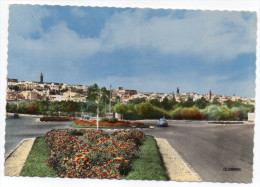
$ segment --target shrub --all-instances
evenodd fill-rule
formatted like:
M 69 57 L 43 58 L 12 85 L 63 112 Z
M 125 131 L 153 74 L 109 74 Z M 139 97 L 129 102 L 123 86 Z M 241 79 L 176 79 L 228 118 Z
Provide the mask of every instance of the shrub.
M 152 104 L 148 102 L 144 102 L 144 103 L 137 104 L 136 107 L 137 114 L 143 119 L 147 119 L 151 118 L 151 114 L 154 112 L 153 107 L 153 105 Z
M 137 105 L 136 106 L 136 110 L 138 115 L 140 119 L 156 119 L 164 117 L 166 118 L 170 118 L 169 112 L 161 108 L 154 106 L 149 102 L 144 102 L 146 103 L 141 103 Z
M 226 105 L 222 105 L 221 107 L 220 105 L 219 120 L 232 120 L 233 119 L 232 114 L 232 110 L 227 107 Z
M 180 113 L 182 109 L 182 107 L 177 107 L 177 108 L 170 112 L 171 118 L 174 119 L 182 119 Z
M 206 119 L 205 115 L 201 112 L 200 112 L 198 108 L 194 107 L 190 108 L 183 108 L 179 107 L 177 108 L 173 111 L 171 113 L 171 117 L 174 119 L 178 119 L 195 120 L 202 120 Z
M 234 120 L 245 120 L 243 119 L 247 118 L 247 114 L 246 110 L 242 107 L 236 107 L 232 108 L 231 114 L 233 119 Z
M 182 119 L 195 120 L 201 120 L 205 119 L 205 118 L 204 114 L 197 109 L 198 108 L 184 108 L 180 111 L 180 115 Z
M 208 120 L 219 120 L 220 116 L 220 107 L 217 105 L 211 105 L 207 106 L 204 110 L 202 110 L 204 114 Z

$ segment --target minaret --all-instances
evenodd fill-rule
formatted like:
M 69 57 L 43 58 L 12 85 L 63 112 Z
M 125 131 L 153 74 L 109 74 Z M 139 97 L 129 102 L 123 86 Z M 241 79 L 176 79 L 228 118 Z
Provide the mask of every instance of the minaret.
M 208 100 L 211 101 L 211 98 L 212 94 L 210 89 L 208 95 Z
M 43 83 L 43 74 L 41 72 L 40 79 L 40 83 Z
M 179 87 L 177 87 L 177 93 L 176 93 L 178 97 L 179 95 Z

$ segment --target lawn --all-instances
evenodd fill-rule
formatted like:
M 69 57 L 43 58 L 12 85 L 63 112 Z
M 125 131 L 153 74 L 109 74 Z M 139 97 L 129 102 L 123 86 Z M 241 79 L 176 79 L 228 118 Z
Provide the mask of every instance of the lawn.
M 151 136 L 145 136 L 145 140 L 141 146 L 140 157 L 134 159 L 131 164 L 130 171 L 126 175 L 122 176 L 122 179 L 143 180 L 168 180 L 167 174 L 166 174 L 162 159 L 157 146 L 155 139 Z M 50 149 L 44 141 L 44 137 L 40 137 L 36 139 L 32 149 L 28 157 L 24 167 L 21 173 L 21 176 L 29 176 L 50 177 L 58 177 L 54 169 L 46 164 L 46 162 L 49 156 Z
M 151 136 L 146 136 L 146 139 L 141 147 L 141 156 L 133 161 L 133 163 L 130 171 L 126 177 L 125 178 L 125 179 L 144 180 L 169 180 L 167 174 L 166 174 L 164 165 L 155 139 Z
M 44 141 L 44 138 L 42 137 L 37 137 L 35 141 L 33 146 L 31 150 L 24 166 L 20 175 L 23 176 L 27 176 L 34 177 L 32 176 L 47 177 L 57 177 L 55 170 L 51 167 L 46 164 L 46 160 L 48 159 L 50 151 L 51 150 Z

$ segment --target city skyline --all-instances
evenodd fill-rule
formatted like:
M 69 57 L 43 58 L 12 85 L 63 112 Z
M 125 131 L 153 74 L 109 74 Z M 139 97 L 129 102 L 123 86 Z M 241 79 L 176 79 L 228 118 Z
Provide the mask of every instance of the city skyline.
M 46 82 L 60 82 L 72 84 L 92 85 L 96 83 L 102 87 L 108 87 L 111 83 L 115 89 L 121 85 L 125 88 L 139 90 L 137 91 L 172 93 L 179 86 L 184 93 L 192 90 L 197 93 L 207 93 L 211 90 L 222 95 L 238 95 L 244 97 L 255 97 L 255 74 L 256 22 L 256 16 L 255 12 L 215 11 L 204 11 L 156 9 L 78 7 L 12 5 L 10 9 L 8 65 L 8 77 L 28 81 L 38 80 L 41 72 L 45 72 Z
M 135 89 L 129 89 L 124 87 L 124 85 L 121 85 L 116 88 L 114 87 L 110 84 L 109 87 L 105 86 L 104 86 L 108 91 L 111 87 L 112 88 L 111 90 L 121 89 L 126 90 L 134 90 L 140 93 L 146 93 L 163 94 L 169 95 L 172 94 L 176 95 L 179 94 L 188 94 L 192 93 L 201 95 L 205 95 L 205 96 L 209 94 L 210 91 L 210 94 L 214 95 L 231 96 L 237 96 L 241 97 L 241 96 L 233 94 L 234 95 L 225 95 L 217 93 L 212 93 L 213 90 L 208 90 L 208 92 L 204 93 L 198 93 L 191 90 L 187 91 L 188 92 L 183 92 L 181 91 L 181 87 L 177 86 L 174 91 L 174 88 L 173 91 L 168 93 L 162 92 L 152 92 L 144 91 L 140 92 L 139 90 Z M 93 86 L 93 84 L 92 85 L 88 85 L 72 84 L 68 84 L 65 82 L 45 82 L 44 79 L 43 73 L 41 73 L 39 80 L 40 81 L 33 80 L 35 81 L 29 81 L 25 80 L 19 81 L 18 79 L 12 78 L 7 78 L 7 80 L 16 80 L 19 82 L 17 83 L 24 82 L 33 82 L 41 84 L 50 84 L 55 83 L 53 84 L 58 84 L 62 85 L 63 84 L 67 84 L 69 86 L 85 86 L 90 87 L 88 86 Z M 250 97 L 246 97 L 244 98 L 248 98 Z M 100 85 L 97 84 L 99 87 Z M 97 83 L 94 83 L 95 84 Z

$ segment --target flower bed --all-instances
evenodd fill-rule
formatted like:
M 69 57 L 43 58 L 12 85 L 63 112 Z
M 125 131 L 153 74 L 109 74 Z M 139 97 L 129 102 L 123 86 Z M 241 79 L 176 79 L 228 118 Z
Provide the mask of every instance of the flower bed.
M 131 131 L 116 131 L 113 135 L 109 136 L 105 131 L 99 130 L 78 130 L 65 129 L 61 130 L 52 130 L 46 133 L 44 139 L 51 149 L 50 155 L 47 161 L 48 165 L 52 166 L 60 177 L 79 178 L 112 178 L 119 179 L 129 171 L 130 165 L 133 158 L 138 157 L 140 151 L 139 147 L 142 143 L 144 139 L 144 133 L 135 130 Z
M 127 127 L 134 128 L 132 127 L 139 128 L 146 128 L 149 126 L 147 126 L 142 123 L 136 122 L 120 121 L 111 122 L 105 121 L 99 121 L 99 127 Z M 96 120 L 92 121 L 77 120 L 76 122 L 75 120 L 75 125 L 78 127 L 95 127 L 96 125 Z
M 71 121 L 78 120 L 78 118 L 76 117 L 71 117 L 67 116 L 69 117 L 65 116 L 42 116 L 44 117 L 40 118 L 40 121 Z

